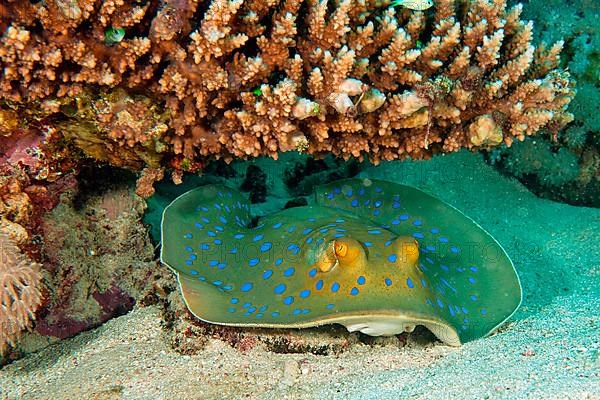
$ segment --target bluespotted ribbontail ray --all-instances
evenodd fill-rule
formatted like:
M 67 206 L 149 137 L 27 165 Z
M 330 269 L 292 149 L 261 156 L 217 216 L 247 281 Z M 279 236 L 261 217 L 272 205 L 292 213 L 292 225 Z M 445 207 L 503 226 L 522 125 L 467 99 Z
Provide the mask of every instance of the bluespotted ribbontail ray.
M 223 185 L 202 186 L 180 196 L 165 209 L 162 222 L 161 261 L 176 272 L 186 304 L 194 315 L 206 322 L 235 326 L 302 328 L 334 323 L 343 324 L 349 331 L 359 331 L 371 335 L 392 335 L 411 330 L 417 325 L 424 325 L 446 344 L 456 345 L 488 335 L 514 313 L 521 301 L 521 285 L 512 263 L 500 245 L 476 223 L 451 206 L 415 188 L 383 181 L 363 179 L 348 179 L 317 187 L 314 205 L 288 209 L 260 218 L 257 226 L 248 228 L 251 219 L 248 202 L 240 193 Z

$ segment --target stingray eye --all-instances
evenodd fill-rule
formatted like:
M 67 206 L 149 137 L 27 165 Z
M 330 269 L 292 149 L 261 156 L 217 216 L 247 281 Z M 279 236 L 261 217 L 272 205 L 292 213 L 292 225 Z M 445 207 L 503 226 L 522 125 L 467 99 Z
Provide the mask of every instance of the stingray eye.
M 420 252 L 419 249 L 419 242 L 412 237 L 398 237 L 395 241 L 396 245 L 395 246 L 396 250 L 397 258 L 402 264 L 411 265 L 415 265 L 418 261 Z
M 337 267 L 346 268 L 364 264 L 366 255 L 362 246 L 357 240 L 347 238 L 342 238 L 328 242 L 325 246 L 323 251 L 318 254 L 315 265 L 320 272 L 328 272 Z
M 342 239 L 335 240 L 333 246 L 334 252 L 336 257 L 341 264 L 345 264 L 347 265 L 354 262 L 360 258 L 364 257 L 364 250 L 361 245 L 358 241 L 350 238 L 340 238 Z
M 334 247 L 336 256 L 341 257 L 345 257 L 348 251 L 348 246 L 344 243 L 339 242 L 335 242 Z

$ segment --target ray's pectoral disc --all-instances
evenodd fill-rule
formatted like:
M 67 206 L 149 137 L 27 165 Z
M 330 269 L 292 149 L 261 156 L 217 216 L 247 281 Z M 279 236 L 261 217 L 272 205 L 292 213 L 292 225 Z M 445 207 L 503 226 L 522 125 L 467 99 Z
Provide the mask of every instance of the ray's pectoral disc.
M 238 192 L 222 185 L 203 186 L 178 197 L 163 211 L 161 261 L 176 272 L 185 301 L 191 312 L 203 321 L 236 326 L 285 327 L 301 328 L 333 323 L 342 324 L 350 330 L 373 335 L 392 335 L 413 329 L 415 325 L 424 325 L 446 344 L 457 345 L 490 334 L 515 311 L 521 300 L 521 287 L 512 263 L 500 245 L 476 223 L 449 205 L 414 188 L 382 181 L 350 179 L 319 187 L 315 194 L 315 205 L 288 209 L 262 218 L 256 227 L 248 228 L 250 218 L 248 202 Z

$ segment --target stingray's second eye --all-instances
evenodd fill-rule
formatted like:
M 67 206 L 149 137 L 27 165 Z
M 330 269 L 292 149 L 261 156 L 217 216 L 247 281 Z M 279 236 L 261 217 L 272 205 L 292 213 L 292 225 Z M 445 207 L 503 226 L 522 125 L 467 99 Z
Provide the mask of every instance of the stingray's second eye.
M 400 236 L 394 240 L 394 245 L 396 256 L 394 259 L 404 264 L 409 265 L 415 265 L 418 261 L 420 253 L 418 241 L 412 237 L 407 236 L 405 237 Z

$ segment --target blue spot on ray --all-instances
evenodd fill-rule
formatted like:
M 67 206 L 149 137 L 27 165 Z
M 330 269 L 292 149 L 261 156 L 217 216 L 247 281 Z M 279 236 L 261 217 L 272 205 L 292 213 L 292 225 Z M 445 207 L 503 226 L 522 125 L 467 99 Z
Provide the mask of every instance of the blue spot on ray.
M 289 296 L 287 297 L 283 300 L 283 302 L 284 304 L 289 305 L 293 303 L 294 302 L 294 298 L 293 296 Z
M 269 251 L 272 247 L 272 243 L 270 242 L 265 242 L 261 245 L 260 250 L 261 252 L 265 252 Z
M 282 283 L 282 284 L 277 285 L 274 289 L 274 293 L 277 294 L 281 294 L 285 292 L 286 288 L 287 288 L 285 284 Z
M 269 269 L 265 271 L 264 272 L 262 276 L 264 277 L 262 278 L 266 280 L 268 279 L 273 275 L 273 271 Z
M 253 288 L 253 284 L 248 282 L 246 283 L 245 283 L 240 287 L 240 291 L 244 292 L 248 292 L 249 291 Z

